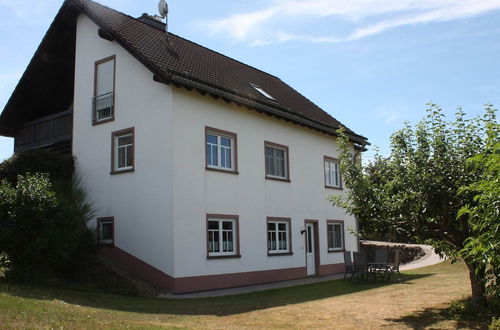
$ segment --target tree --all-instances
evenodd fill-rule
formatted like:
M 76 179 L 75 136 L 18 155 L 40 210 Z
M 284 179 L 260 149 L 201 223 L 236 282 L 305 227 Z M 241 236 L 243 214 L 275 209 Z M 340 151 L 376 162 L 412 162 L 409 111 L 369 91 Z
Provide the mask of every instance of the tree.
M 338 141 L 340 151 L 341 169 L 347 190 L 346 196 L 334 196 L 330 199 L 334 205 L 345 208 L 347 212 L 357 217 L 365 232 L 376 230 L 396 232 L 420 242 L 432 245 L 437 252 L 454 260 L 463 259 L 469 270 L 472 292 L 472 303 L 477 307 L 485 305 L 485 277 L 487 266 L 466 252 L 465 247 L 470 238 L 477 234 L 469 221 L 470 216 L 467 212 L 458 213 L 461 208 L 473 201 L 475 193 L 469 190 L 464 190 L 459 194 L 461 187 L 471 186 L 481 175 L 482 168 L 468 166 L 466 160 L 486 150 L 486 131 L 489 126 L 496 125 L 495 109 L 490 105 L 486 106 L 484 118 L 466 119 L 463 111 L 459 109 L 453 122 L 446 122 L 442 111 L 436 104 L 429 104 L 426 117 L 413 128 L 408 124 L 402 129 L 394 133 L 391 138 L 391 155 L 386 159 L 377 154 L 367 173 L 356 161 L 352 154 L 352 149 L 341 128 Z
M 458 193 L 474 194 L 473 202 L 462 207 L 458 214 L 458 218 L 467 215 L 470 227 L 473 234 L 466 240 L 464 248 L 461 252 L 463 257 L 475 260 L 475 262 L 487 265 L 485 276 L 485 286 L 490 295 L 500 299 L 500 155 L 499 126 L 489 122 L 487 129 L 487 141 L 485 150 L 481 153 L 468 160 L 468 163 L 471 168 L 480 174 L 477 181 L 468 186 L 462 187 Z

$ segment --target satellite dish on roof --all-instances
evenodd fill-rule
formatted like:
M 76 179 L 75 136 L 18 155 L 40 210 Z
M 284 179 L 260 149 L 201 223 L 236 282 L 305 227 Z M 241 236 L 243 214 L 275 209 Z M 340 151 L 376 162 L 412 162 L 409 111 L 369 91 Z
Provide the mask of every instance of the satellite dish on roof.
M 159 13 L 162 18 L 166 18 L 166 17 L 168 13 L 168 6 L 165 0 L 160 0 L 158 4 L 158 7 Z

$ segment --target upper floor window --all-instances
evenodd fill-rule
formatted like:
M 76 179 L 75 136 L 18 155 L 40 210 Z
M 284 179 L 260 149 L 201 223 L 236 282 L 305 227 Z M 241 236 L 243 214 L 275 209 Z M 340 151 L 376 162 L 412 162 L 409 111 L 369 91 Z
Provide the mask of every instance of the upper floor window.
M 238 230 L 238 216 L 222 215 L 207 215 L 207 229 L 208 257 L 239 257 Z
M 206 127 L 205 133 L 206 141 L 206 168 L 212 170 L 220 170 L 237 173 L 237 137 L 235 133 L 224 131 L 217 129 Z
M 96 62 L 95 64 L 94 81 L 93 113 L 92 115 L 94 124 L 97 124 L 113 120 L 114 118 L 114 107 L 115 73 L 115 67 L 116 57 L 112 56 Z
M 266 178 L 271 179 L 275 179 L 280 180 L 289 181 L 289 171 L 288 152 L 288 148 L 289 147 L 265 141 L 265 158 Z
M 325 185 L 326 187 L 335 188 L 342 188 L 341 178 L 340 171 L 340 165 L 338 160 L 334 158 L 326 157 L 325 155 L 324 160 L 324 167 Z
M 112 133 L 112 174 L 115 174 L 125 172 L 129 172 L 134 170 L 134 128 L 130 128 L 125 130 L 117 131 Z
M 338 251 L 344 249 L 344 225 L 343 221 L 327 220 L 327 235 L 328 251 Z

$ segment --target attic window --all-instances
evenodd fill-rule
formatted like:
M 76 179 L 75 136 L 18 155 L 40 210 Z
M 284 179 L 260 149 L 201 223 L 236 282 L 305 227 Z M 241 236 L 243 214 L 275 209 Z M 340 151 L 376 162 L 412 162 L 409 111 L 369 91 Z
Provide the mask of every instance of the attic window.
M 273 97 L 268 93 L 260 87 L 254 84 L 251 84 L 250 82 L 250 86 L 254 88 L 256 90 L 261 94 L 267 98 L 271 100 L 275 101 L 275 98 Z

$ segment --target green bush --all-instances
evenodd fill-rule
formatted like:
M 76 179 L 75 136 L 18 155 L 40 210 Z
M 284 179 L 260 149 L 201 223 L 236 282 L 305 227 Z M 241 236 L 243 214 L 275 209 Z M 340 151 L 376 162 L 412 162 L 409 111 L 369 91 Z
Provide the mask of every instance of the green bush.
M 6 276 L 12 279 L 31 282 L 59 275 L 69 275 L 80 268 L 82 255 L 91 255 L 95 245 L 92 240 L 92 236 L 86 226 L 86 222 L 91 214 L 91 209 L 88 203 L 84 203 L 84 195 L 77 182 L 73 182 L 67 189 L 56 191 L 47 174 L 29 174 L 19 175 L 14 186 L 7 179 L 0 180 L 0 247 L 0 253 L 4 253 L 8 257 L 3 259 L 3 265 L 6 269 Z
M 489 330 L 500 330 L 500 318 L 493 318 L 493 319 L 489 327 Z
M 18 153 L 1 163 L 0 164 L 0 178 L 6 180 L 15 185 L 18 176 L 28 173 L 47 173 L 48 176 L 51 182 L 71 182 L 74 171 L 74 158 L 69 154 L 61 153 L 52 151 L 38 150 L 32 150 Z

